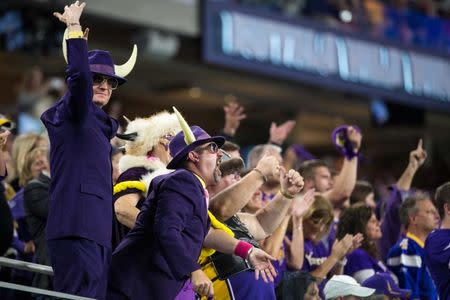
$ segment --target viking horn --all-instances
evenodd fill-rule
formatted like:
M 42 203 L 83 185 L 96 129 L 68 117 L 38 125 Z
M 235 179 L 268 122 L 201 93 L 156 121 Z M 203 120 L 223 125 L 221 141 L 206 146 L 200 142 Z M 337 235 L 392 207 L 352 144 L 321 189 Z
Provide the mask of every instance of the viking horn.
M 123 117 L 127 123 L 131 123 L 131 121 L 127 116 L 123 115 Z
M 173 108 L 173 109 L 177 117 L 184 135 L 184 138 L 186 145 L 192 144 L 196 139 L 191 129 L 188 124 L 178 110 L 174 107 Z
M 136 44 L 134 44 L 132 53 L 130 57 L 127 62 L 122 65 L 114 65 L 114 71 L 117 76 L 122 77 L 126 77 L 132 70 L 133 69 L 136 62 L 137 56 L 137 48 Z M 62 50 L 65 61 L 68 63 L 67 56 L 67 44 L 66 40 L 68 39 L 68 29 L 66 28 L 64 32 L 62 44 Z
M 132 70 L 133 69 L 136 62 L 137 56 L 137 48 L 136 44 L 134 44 L 132 53 L 130 57 L 127 62 L 122 65 L 114 65 L 114 70 L 116 75 L 120 77 L 126 77 Z
M 66 62 L 67 63 L 68 63 L 67 56 L 67 45 L 66 41 L 68 38 L 68 28 L 66 28 L 63 35 L 62 46 L 62 50 L 64 58 Z

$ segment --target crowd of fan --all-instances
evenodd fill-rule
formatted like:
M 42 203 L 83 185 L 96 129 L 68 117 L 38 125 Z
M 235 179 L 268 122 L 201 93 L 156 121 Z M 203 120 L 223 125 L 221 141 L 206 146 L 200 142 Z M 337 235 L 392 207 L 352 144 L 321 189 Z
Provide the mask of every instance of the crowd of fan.
M 127 68 L 114 66 L 109 53 L 101 50 L 87 51 L 87 30 L 81 30 L 80 17 L 85 5 L 78 1 L 53 15 L 68 26 L 68 38 L 64 42 L 69 58 L 67 72 L 68 92 L 58 89 L 63 98 L 39 116 L 49 134 L 12 133 L 14 122 L 2 115 L 0 119 L 0 210 L 0 255 L 51 266 L 55 277 L 20 270 L 0 268 L 0 278 L 4 281 L 102 299 L 192 299 L 193 293 L 218 299 L 436 299 L 450 299 L 449 261 L 450 257 L 450 182 L 443 183 L 432 195 L 411 188 L 413 179 L 428 158 L 421 139 L 405 158 L 406 167 L 392 186 L 387 199 L 375 199 L 372 183 L 358 180 L 358 167 L 363 134 L 358 125 L 342 125 L 333 130 L 331 142 L 341 154 L 342 166 L 336 171 L 299 145 L 285 145 L 286 139 L 295 125 L 294 121 L 271 125 L 267 143 L 254 146 L 243 163 L 239 145 L 232 141 L 246 116 L 243 107 L 235 101 L 224 105 L 225 124 L 220 136 L 211 136 L 198 126 L 189 126 L 177 110 L 129 120 L 124 131 L 117 133 L 117 122 L 101 109 L 109 100 L 113 90 L 124 83 L 136 60 Z M 30 113 L 48 92 L 35 69 L 31 82 L 19 97 L 22 111 Z M 3 288 L 0 292 L 0 299 L 46 298 Z M 109 141 L 115 136 L 123 142 L 121 149 L 112 148 Z
M 222 178 L 220 182 L 209 189 L 211 197 L 244 178 L 249 171 L 256 169 L 263 171 L 264 183 L 255 189 L 250 199 L 242 199 L 242 213 L 258 215 L 272 201 L 280 187 L 280 180 L 275 176 L 276 166 L 283 165 L 287 169 L 295 168 L 304 178 L 304 191 L 315 190 L 314 201 L 302 201 L 302 196 L 297 197 L 284 217 L 281 223 L 271 235 L 256 242 L 268 253 L 278 259 L 274 263 L 278 273 L 275 281 L 277 296 L 281 299 L 317 299 L 325 295 L 328 299 L 346 295 L 363 296 L 371 290 L 359 290 L 359 284 L 376 289 L 391 298 L 437 299 L 437 290 L 427 268 L 423 247 L 427 236 L 439 226 L 439 216 L 444 217 L 444 203 L 449 203 L 449 183 L 441 187 L 436 196 L 439 212 L 431 195 L 415 190 L 411 187 L 414 176 L 426 160 L 427 155 L 420 140 L 417 147 L 410 152 L 406 168 L 391 189 L 389 199 L 374 199 L 374 189 L 368 181 L 357 181 L 358 153 L 362 143 L 362 134 L 356 126 L 345 126 L 339 129 L 337 139 L 343 138 L 352 147 L 342 148 L 343 164 L 340 172 L 333 172 L 324 161 L 317 159 L 298 144 L 283 148 L 284 141 L 296 123 L 291 120 L 280 125 L 272 124 L 267 144 L 255 146 L 249 153 L 246 166 L 242 163 L 239 145 L 232 142 L 241 121 L 246 118 L 243 107 L 236 103 L 225 105 L 225 124 L 222 134 L 229 139 L 222 148 L 233 158 L 221 164 Z M 7 165 L 8 175 L 2 186 L 2 196 L 8 203 L 14 222 L 14 235 L 11 246 L 6 248 L 5 256 L 51 266 L 46 249 L 45 227 L 48 210 L 48 194 L 50 183 L 50 169 L 48 157 L 49 145 L 45 134 L 20 134 L 10 137 L 1 154 Z M 139 211 L 138 200 L 144 197 L 139 189 L 129 188 L 114 195 L 116 217 L 113 223 L 126 229 L 121 236 L 114 235 L 112 244 L 116 246 L 133 225 Z M 52 290 L 52 281 L 49 276 L 16 270 L 1 269 L 1 278 L 13 282 Z M 128 140 L 125 144 L 125 152 L 118 149 L 113 152 L 113 180 L 117 187 L 127 181 L 119 176 L 127 171 L 126 163 L 130 156 L 139 156 L 131 150 L 137 142 Z M 211 201 L 210 210 L 219 220 L 226 221 L 236 216 L 236 212 L 224 210 L 226 200 Z M 143 154 L 156 153 L 157 141 L 163 136 L 153 136 Z M 133 130 L 134 122 L 148 122 L 147 126 L 152 125 L 152 119 L 139 119 L 129 122 L 127 133 Z M 10 129 L 12 122 L 3 116 L 0 121 L 3 129 Z M 9 292 L 3 299 L 11 299 L 18 296 L 18 292 Z M 152 134 L 149 126 L 140 134 Z M 339 276 L 331 277 L 335 274 L 345 274 L 353 278 Z M 129 195 L 137 195 L 130 201 Z M 327 289 L 327 282 L 332 286 Z

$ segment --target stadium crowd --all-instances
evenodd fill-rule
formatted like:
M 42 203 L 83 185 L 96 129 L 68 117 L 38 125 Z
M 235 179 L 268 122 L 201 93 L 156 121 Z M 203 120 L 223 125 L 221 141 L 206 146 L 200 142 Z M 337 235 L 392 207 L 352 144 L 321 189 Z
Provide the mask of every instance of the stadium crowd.
M 358 166 L 364 134 L 357 125 L 341 125 L 332 132 L 332 142 L 343 158 L 341 170 L 335 170 L 299 145 L 285 145 L 286 139 L 295 125 L 294 121 L 271 125 L 267 143 L 252 147 L 245 163 L 234 137 L 246 116 L 243 105 L 233 101 L 224 106 L 225 123 L 222 132 L 212 136 L 199 126 L 191 126 L 176 109 L 128 120 L 126 128 L 118 130 L 118 122 L 103 111 L 114 90 L 126 83 L 125 77 L 133 70 L 136 54 L 125 65 L 115 66 L 109 52 L 100 50 L 87 51 L 88 30 L 79 22 L 85 5 L 76 2 L 53 15 L 67 26 L 63 48 L 67 64 L 66 86 L 56 79 L 45 84 L 39 69 L 32 69 L 27 75 L 19 101 L 22 110 L 44 134 L 18 133 L 14 131 L 15 122 L 2 114 L 0 118 L 0 180 L 0 255 L 53 267 L 53 276 L 19 270 L 0 269 L 0 278 L 4 281 L 98 299 L 193 299 L 197 297 L 227 299 L 450 299 L 450 182 L 444 182 L 432 193 L 413 188 L 414 177 L 428 158 L 421 139 L 405 158 L 406 167 L 392 186 L 386 199 L 375 199 L 372 182 L 358 180 Z M 1 289 L 0 299 L 47 299 L 43 296 Z

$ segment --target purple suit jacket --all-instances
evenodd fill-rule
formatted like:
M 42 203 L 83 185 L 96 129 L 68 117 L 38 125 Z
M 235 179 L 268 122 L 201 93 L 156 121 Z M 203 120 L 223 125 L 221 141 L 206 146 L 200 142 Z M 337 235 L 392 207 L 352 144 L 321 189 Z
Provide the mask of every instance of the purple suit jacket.
M 191 273 L 201 267 L 197 263 L 204 239 L 210 227 L 210 223 L 207 213 L 206 201 L 203 187 L 197 178 L 190 172 L 184 169 L 180 169 L 175 172 L 157 177 L 153 180 L 150 187 L 151 193 L 144 203 L 138 216 L 135 227 L 128 234 L 113 254 L 112 262 L 109 274 L 109 289 L 117 290 L 126 295 L 131 299 L 174 299 Z
M 42 114 L 41 119 L 48 131 L 50 140 L 50 160 L 52 179 L 49 195 L 49 213 L 46 232 L 47 240 L 72 236 L 85 238 L 107 247 L 111 248 L 112 192 L 112 171 L 110 155 L 111 151 L 110 139 L 115 135 L 118 126 L 117 121 L 111 118 L 101 109 L 92 102 L 93 94 L 92 74 L 89 70 L 87 44 L 84 39 L 68 39 L 67 44 L 68 61 L 67 76 L 68 92 L 52 107 Z

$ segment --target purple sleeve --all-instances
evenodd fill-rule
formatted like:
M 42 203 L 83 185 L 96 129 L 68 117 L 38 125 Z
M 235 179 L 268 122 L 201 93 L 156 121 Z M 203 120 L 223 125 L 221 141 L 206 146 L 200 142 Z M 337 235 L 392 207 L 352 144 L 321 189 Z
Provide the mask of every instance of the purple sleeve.
M 201 268 L 197 262 L 197 257 L 194 257 L 187 248 L 184 240 L 182 234 L 190 220 L 194 219 L 195 201 L 205 198 L 201 192 L 195 192 L 193 188 L 196 185 L 195 178 L 188 178 L 186 175 L 170 177 L 164 184 L 165 188 L 160 191 L 160 195 L 155 215 L 154 233 L 160 245 L 164 256 L 171 270 L 177 278 L 182 278 Z
M 390 195 L 386 203 L 384 214 L 381 218 L 381 225 L 382 239 L 379 240 L 379 244 L 381 256 L 384 261 L 389 251 L 397 242 L 401 235 L 401 224 L 399 214 L 399 208 L 402 203 L 402 199 L 401 192 L 396 186 L 392 186 L 392 190 Z
M 92 75 L 89 68 L 88 57 L 87 44 L 86 40 L 81 38 L 77 39 L 67 39 L 67 46 L 68 66 L 66 71 L 68 90 L 66 97 L 63 97 L 70 117 L 75 120 L 82 120 L 87 115 L 90 105 L 92 105 L 93 90 Z
M 24 253 L 25 244 L 16 236 L 14 236 L 12 242 L 11 246 L 19 252 L 22 253 Z
M 143 176 L 149 172 L 148 170 L 142 167 L 135 167 L 137 168 L 132 168 L 127 170 L 120 174 L 120 175 L 116 183 L 116 185 L 127 181 L 140 181 L 140 180 Z M 130 188 L 130 187 L 125 189 L 124 190 L 114 194 L 114 201 L 123 196 L 136 193 L 141 195 L 142 191 L 136 188 Z

